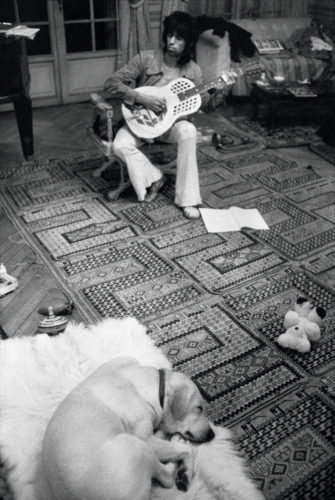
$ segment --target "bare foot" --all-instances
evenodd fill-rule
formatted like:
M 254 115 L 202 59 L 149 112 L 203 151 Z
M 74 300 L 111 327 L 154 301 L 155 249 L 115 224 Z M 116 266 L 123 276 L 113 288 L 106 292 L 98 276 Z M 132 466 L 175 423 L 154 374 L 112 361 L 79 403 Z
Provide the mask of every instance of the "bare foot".
M 191 207 L 185 207 L 181 208 L 183 209 L 184 216 L 189 219 L 196 219 L 200 218 L 200 212 L 198 208 L 190 206 Z

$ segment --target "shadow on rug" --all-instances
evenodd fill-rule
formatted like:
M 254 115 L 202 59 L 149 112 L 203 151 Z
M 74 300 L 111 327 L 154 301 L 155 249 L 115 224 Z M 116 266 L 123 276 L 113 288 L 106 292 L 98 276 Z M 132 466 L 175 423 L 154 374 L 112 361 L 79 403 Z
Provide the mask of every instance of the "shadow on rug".
M 253 137 L 268 148 L 278 148 L 293 147 L 307 145 L 317 138 L 316 131 L 318 126 L 310 125 L 292 125 L 282 124 L 277 126 L 270 132 L 265 122 L 261 120 L 253 120 L 239 117 L 237 118 L 232 118 L 233 123 L 241 130 Z
M 235 154 L 223 154 L 207 144 L 199 147 L 198 157 L 201 189 L 205 206 L 216 208 L 258 208 L 269 226 L 269 231 L 244 230 L 230 233 L 207 233 L 202 220 L 188 221 L 173 203 L 173 178 L 153 204 L 139 204 L 129 192 L 113 203 L 106 202 L 101 194 L 109 185 L 105 179 L 92 177 L 92 172 L 101 163 L 101 157 L 95 153 L 39 162 L 25 162 L 8 168 L 0 180 L 0 199 L 4 209 L 24 238 L 38 254 L 88 323 L 110 317 L 134 316 L 147 326 L 149 335 L 174 367 L 193 378 L 207 401 L 211 421 L 234 430 L 235 440 L 247 460 L 253 478 L 262 489 L 267 500 L 289 500 L 305 498 L 327 500 L 335 488 L 335 448 L 333 419 L 335 410 L 334 287 L 334 178 L 322 176 L 308 164 L 297 163 L 264 150 L 255 140 L 251 142 L 255 150 L 240 148 L 238 131 L 225 130 L 235 136 L 231 145 L 238 145 Z M 282 348 L 274 341 L 282 331 L 285 312 L 293 308 L 298 295 L 305 295 L 312 303 L 325 307 L 327 315 L 322 325 L 321 339 L 309 353 L 303 354 Z
M 331 145 L 324 142 L 314 142 L 309 145 L 309 149 L 315 153 L 316 154 L 325 159 L 331 163 L 335 165 L 335 147 Z M 334 133 L 335 135 L 335 130 Z

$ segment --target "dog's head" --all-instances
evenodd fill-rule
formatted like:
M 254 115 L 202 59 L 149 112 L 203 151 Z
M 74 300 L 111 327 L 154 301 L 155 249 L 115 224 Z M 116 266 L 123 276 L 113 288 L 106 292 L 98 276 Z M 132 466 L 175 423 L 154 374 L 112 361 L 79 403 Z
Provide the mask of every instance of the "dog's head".
M 204 402 L 199 390 L 190 378 L 180 373 L 168 371 L 166 382 L 166 394 L 163 417 L 159 427 L 165 434 L 170 435 L 178 433 L 186 439 L 195 442 L 203 442 L 210 441 L 215 436 L 204 410 Z

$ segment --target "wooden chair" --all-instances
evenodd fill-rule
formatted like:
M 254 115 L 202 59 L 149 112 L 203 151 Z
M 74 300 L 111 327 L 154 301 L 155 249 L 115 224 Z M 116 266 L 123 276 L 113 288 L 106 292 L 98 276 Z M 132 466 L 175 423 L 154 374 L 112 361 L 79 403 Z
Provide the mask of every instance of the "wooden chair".
M 113 119 L 113 106 L 110 104 L 99 95 L 94 93 L 90 96 L 93 109 L 92 121 L 88 128 L 88 132 L 104 156 L 105 160 L 100 167 L 95 170 L 93 174 L 94 177 L 99 177 L 107 168 L 115 166 L 120 169 L 120 179 L 117 187 L 108 191 L 105 196 L 110 201 L 118 199 L 120 195 L 125 189 L 129 188 L 131 184 L 128 177 L 126 165 L 115 155 L 113 145 L 114 134 Z M 164 162 L 164 153 L 157 155 L 157 144 L 149 143 L 144 146 L 148 148 L 148 155 L 155 165 L 162 170 L 165 175 L 176 175 L 176 161 L 175 157 L 172 161 Z M 166 148 L 167 145 L 160 143 L 160 149 Z

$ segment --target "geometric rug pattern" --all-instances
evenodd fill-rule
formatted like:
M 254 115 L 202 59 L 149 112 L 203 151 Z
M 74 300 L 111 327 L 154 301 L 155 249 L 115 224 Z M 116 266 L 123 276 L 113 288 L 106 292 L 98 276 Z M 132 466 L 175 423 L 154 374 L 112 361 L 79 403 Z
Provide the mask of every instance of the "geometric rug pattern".
M 24 238 L 38 254 L 88 323 L 107 317 L 134 316 L 147 326 L 149 335 L 177 369 L 191 376 L 204 396 L 210 418 L 217 424 L 230 427 L 234 432 L 236 444 L 248 461 L 250 473 L 263 491 L 267 500 L 310 499 L 327 500 L 335 488 L 335 347 L 334 322 L 335 316 L 334 179 L 315 172 L 312 165 L 295 162 L 264 149 L 264 144 L 231 133 L 230 150 L 228 140 L 223 153 L 208 144 L 199 147 L 198 155 L 201 190 L 205 206 L 215 208 L 258 208 L 269 226 L 269 231 L 258 231 L 245 228 L 237 232 L 208 234 L 202 220 L 187 220 L 173 203 L 174 181 L 171 177 L 157 200 L 150 204 L 137 202 L 132 191 L 127 191 L 115 202 L 104 201 L 103 193 L 110 185 L 105 179 L 92 177 L 92 173 L 102 160 L 98 152 L 12 165 L 2 171 L 0 181 L 0 202 Z M 313 304 L 322 306 L 328 311 L 322 325 L 321 340 L 304 354 L 282 348 L 275 341 L 283 331 L 283 317 L 300 295 L 307 296 Z M 4 484 L 3 496 L 11 497 Z

